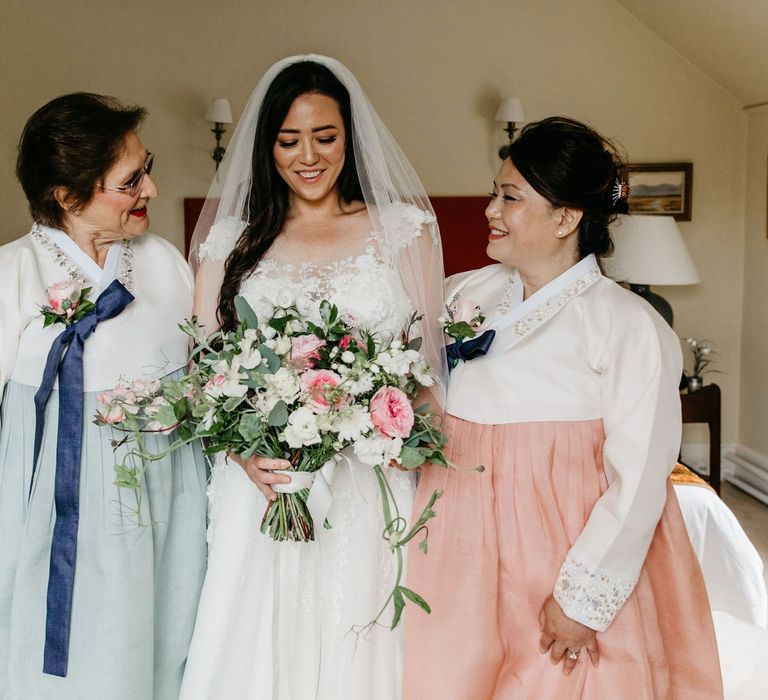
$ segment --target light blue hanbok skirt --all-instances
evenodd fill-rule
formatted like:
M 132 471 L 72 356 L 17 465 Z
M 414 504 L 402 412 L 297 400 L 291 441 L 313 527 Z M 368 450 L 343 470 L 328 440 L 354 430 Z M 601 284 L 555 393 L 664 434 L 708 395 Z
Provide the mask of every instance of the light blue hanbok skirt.
M 85 394 L 80 497 L 80 512 L 67 677 L 62 678 L 42 673 L 50 547 L 55 518 L 54 485 L 58 406 L 57 391 L 53 392 L 48 403 L 41 455 L 30 497 L 35 418 L 33 398 L 38 388 L 11 382 L 5 388 L 0 415 L 0 699 L 5 700 L 176 700 L 193 629 L 199 593 L 205 571 L 206 467 L 199 446 L 186 446 L 148 468 L 141 497 L 141 526 L 137 525 L 136 492 L 114 486 L 116 457 L 111 442 L 123 435 L 94 425 L 95 394 Z M 160 451 L 169 439 L 161 435 L 148 437 L 148 448 Z

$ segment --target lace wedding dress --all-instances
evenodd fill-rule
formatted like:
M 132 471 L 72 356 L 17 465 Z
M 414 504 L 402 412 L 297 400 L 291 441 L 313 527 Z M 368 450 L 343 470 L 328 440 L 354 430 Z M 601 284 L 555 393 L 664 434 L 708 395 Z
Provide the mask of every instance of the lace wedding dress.
M 333 502 L 328 518 L 330 529 L 318 528 L 314 543 L 275 542 L 259 531 L 267 501 L 238 465 L 220 456 L 215 462 L 210 485 L 209 565 L 181 695 L 182 699 L 369 700 L 396 700 L 401 697 L 402 628 L 390 631 L 391 610 L 381 618 L 385 624 L 360 635 L 358 630 L 375 617 L 392 588 L 396 562 L 382 537 L 384 526 L 376 480 L 371 468 L 358 462 L 350 451 L 338 466 L 331 487 Z M 295 303 L 302 314 L 319 321 L 319 300 L 326 299 L 337 305 L 344 318 L 355 327 L 392 337 L 400 334 L 414 310 L 394 271 L 382 261 L 374 235 L 357 252 L 343 259 L 319 264 L 281 261 L 273 249 L 241 287 L 241 292 L 258 314 L 270 310 L 269 304 Z M 387 477 L 402 514 L 410 517 L 416 476 L 388 468 Z M 405 238 L 417 238 L 423 218 L 411 216 Z

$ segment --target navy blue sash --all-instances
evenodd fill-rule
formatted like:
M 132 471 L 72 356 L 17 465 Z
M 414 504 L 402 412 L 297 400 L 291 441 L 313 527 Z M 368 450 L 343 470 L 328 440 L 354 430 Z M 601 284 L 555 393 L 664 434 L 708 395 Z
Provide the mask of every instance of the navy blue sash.
M 43 673 L 64 677 L 67 675 L 69 639 L 79 517 L 79 503 L 83 413 L 83 360 L 84 342 L 94 331 L 98 323 L 116 317 L 135 297 L 116 279 L 99 296 L 93 310 L 67 328 L 54 341 L 49 352 L 40 387 L 35 396 L 36 425 L 30 497 L 42 441 L 45 418 L 45 409 L 58 373 L 59 379 L 59 418 L 58 422 L 54 500 L 56 513 L 51 550 L 47 596 L 46 630 Z
M 469 360 L 486 355 L 491 345 L 496 334 L 496 330 L 490 329 L 480 335 L 469 339 L 454 342 L 446 345 L 446 351 L 449 371 L 456 367 L 460 360 Z

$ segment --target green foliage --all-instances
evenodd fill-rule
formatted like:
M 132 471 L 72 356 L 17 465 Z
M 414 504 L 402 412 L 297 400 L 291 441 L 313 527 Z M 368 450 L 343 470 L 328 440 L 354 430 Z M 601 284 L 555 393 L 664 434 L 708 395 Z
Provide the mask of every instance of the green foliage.
M 236 295 L 234 301 L 235 309 L 240 320 L 244 323 L 247 328 L 256 329 L 258 328 L 258 318 L 250 305 L 244 297 L 240 295 Z

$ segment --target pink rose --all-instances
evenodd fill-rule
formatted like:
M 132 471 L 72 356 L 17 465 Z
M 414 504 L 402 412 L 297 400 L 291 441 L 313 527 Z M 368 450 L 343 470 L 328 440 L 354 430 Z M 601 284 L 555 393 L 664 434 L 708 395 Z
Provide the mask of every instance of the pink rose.
M 79 304 L 82 288 L 79 282 L 69 279 L 55 283 L 47 289 L 48 303 L 51 310 L 57 314 L 69 318 L 73 315 Z
M 349 402 L 350 397 L 346 392 L 338 389 L 343 380 L 338 374 L 329 370 L 307 370 L 300 377 L 301 388 L 309 397 L 308 405 L 316 412 L 325 412 L 332 408 L 338 408 Z
M 468 300 L 462 300 L 457 303 L 453 316 L 453 323 L 465 322 L 476 331 L 481 327 L 481 323 L 478 321 L 478 317 L 482 315 L 479 306 Z
M 364 350 L 366 349 L 363 343 L 359 340 L 355 338 L 351 335 L 344 335 L 339 341 L 339 347 L 342 351 L 348 349 L 350 345 L 354 342 L 360 349 Z
M 137 400 L 137 396 L 135 392 L 131 390 L 131 388 L 119 382 L 109 393 L 111 394 L 112 398 L 128 404 L 135 404 Z
M 217 374 L 206 383 L 203 387 L 203 392 L 214 398 L 219 398 L 222 394 L 223 390 L 222 388 L 226 381 L 227 377 L 222 374 Z
M 290 358 L 291 364 L 299 368 L 315 367 L 315 361 L 320 359 L 319 349 L 325 346 L 326 342 L 314 335 L 301 335 L 293 338 L 292 340 Z
M 414 424 L 414 415 L 412 405 L 404 392 L 396 387 L 387 386 L 379 389 L 370 401 L 369 409 L 374 426 L 381 435 L 392 438 L 407 438 L 410 434 Z
M 116 404 L 99 404 L 97 411 L 97 415 L 107 424 L 114 425 L 122 422 L 125 418 L 125 413 L 122 407 Z

